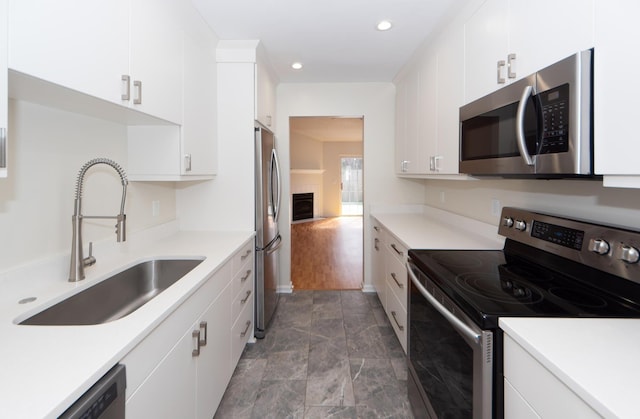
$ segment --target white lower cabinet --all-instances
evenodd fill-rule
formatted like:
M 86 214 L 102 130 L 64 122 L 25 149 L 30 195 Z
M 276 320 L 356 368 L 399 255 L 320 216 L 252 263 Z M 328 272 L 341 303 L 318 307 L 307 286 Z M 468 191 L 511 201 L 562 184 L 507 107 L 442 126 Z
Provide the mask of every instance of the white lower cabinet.
M 408 247 L 394 236 L 376 220 L 372 218 L 374 229 L 374 241 L 372 251 L 372 275 L 376 291 L 397 337 L 406 354 L 407 348 L 407 328 L 408 324 L 407 307 L 407 295 L 408 278 L 405 263 L 407 259 Z
M 535 418 L 540 417 L 553 419 L 576 418 L 597 418 L 601 417 L 582 399 L 554 375 L 513 339 L 505 334 L 504 343 L 504 354 L 505 418 Z
M 127 389 L 126 418 L 209 418 L 213 417 L 246 343 L 253 333 L 253 255 L 245 253 L 247 249 L 253 249 L 253 241 L 246 244 L 202 286 L 120 362 L 127 367 Z M 246 260 L 242 266 L 236 266 L 236 260 Z M 246 285 L 239 287 L 234 282 L 239 281 Z

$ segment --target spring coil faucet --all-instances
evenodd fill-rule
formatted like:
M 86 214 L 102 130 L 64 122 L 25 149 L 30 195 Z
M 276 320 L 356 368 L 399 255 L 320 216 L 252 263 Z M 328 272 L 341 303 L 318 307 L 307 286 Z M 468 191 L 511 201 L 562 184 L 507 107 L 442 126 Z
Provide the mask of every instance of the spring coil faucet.
M 84 267 L 92 265 L 97 261 L 92 254 L 92 244 L 90 243 L 88 258 L 83 258 L 82 229 L 82 222 L 83 218 L 105 219 L 117 219 L 116 228 L 117 242 L 121 242 L 126 241 L 126 216 L 124 213 L 127 183 L 128 185 L 126 174 L 119 164 L 112 160 L 105 158 L 97 158 L 89 161 L 83 165 L 78 174 L 76 185 L 76 194 L 74 204 L 74 213 L 72 217 L 73 234 L 72 241 L 69 280 L 71 282 L 76 282 L 85 278 Z M 82 193 L 84 178 L 88 169 L 97 164 L 105 164 L 113 168 L 120 176 L 123 189 L 120 212 L 117 216 L 83 216 L 81 209 Z

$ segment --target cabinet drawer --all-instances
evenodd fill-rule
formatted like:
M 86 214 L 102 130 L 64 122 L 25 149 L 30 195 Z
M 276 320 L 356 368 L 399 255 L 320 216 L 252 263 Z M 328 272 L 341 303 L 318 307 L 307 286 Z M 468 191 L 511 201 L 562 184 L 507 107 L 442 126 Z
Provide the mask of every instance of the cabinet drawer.
M 540 416 L 546 418 L 601 418 L 598 414 L 583 400 L 541 364 L 523 348 L 511 338 L 505 334 L 504 343 L 504 377 L 533 409 Z
M 254 241 L 252 240 L 247 243 L 233 256 L 233 260 L 232 264 L 233 268 L 233 276 L 240 271 L 246 263 L 253 259 L 253 254 L 255 246 Z
M 254 298 L 254 286 L 253 275 L 248 274 L 248 278 L 244 282 L 242 287 L 238 293 L 235 296 L 232 306 L 232 323 L 234 322 L 243 310 L 247 305 L 253 306 Z M 242 279 L 242 272 L 238 274 Z
M 402 305 L 392 290 L 390 289 L 391 285 L 387 283 L 387 304 L 386 308 L 388 318 L 405 353 L 407 352 L 407 320 L 408 318 L 406 309 Z
M 406 246 L 388 232 L 387 233 L 384 240 L 387 247 L 397 260 L 399 260 L 402 264 L 406 263 L 408 250 Z
M 231 332 L 232 336 L 231 349 L 231 357 L 232 365 L 235 367 L 249 338 L 253 335 L 254 330 L 253 319 L 253 304 L 246 304 L 244 308 L 233 325 Z
M 504 417 L 507 418 L 530 419 L 540 419 L 540 417 L 535 411 L 522 397 L 506 378 L 504 381 Z
M 408 281 L 406 268 L 403 262 L 400 262 L 397 258 L 390 256 L 387 261 L 386 268 L 386 276 L 385 274 L 386 281 L 401 304 L 402 308 L 406 311 L 407 289 L 407 285 Z

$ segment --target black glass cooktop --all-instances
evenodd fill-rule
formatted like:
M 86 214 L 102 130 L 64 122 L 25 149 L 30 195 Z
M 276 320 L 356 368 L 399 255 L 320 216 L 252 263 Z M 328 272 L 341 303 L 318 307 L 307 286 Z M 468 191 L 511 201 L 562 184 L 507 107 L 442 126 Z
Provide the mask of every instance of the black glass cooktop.
M 415 265 L 425 274 L 467 314 L 483 328 L 496 328 L 498 317 L 513 316 L 540 317 L 546 316 L 565 317 L 611 317 L 640 318 L 640 286 L 624 281 L 621 288 L 617 288 L 619 280 L 611 275 L 542 252 L 522 257 L 521 244 L 511 244 L 506 246 L 504 251 L 470 250 L 409 250 L 409 256 Z M 514 246 L 513 253 L 507 250 Z

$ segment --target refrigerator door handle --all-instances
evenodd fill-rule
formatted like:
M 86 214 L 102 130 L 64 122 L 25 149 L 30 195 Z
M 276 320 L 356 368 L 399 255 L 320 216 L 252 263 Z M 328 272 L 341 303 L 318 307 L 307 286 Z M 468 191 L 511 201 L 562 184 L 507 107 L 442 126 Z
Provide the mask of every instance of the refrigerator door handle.
M 268 254 L 272 253 L 278 249 L 279 249 L 282 243 L 282 238 L 280 234 L 278 234 L 263 250 Z
M 274 220 L 277 224 L 279 217 L 279 213 L 281 201 L 281 185 L 280 168 L 275 147 L 271 154 L 271 165 L 272 175 L 270 181 L 272 183 L 273 181 L 273 172 L 275 172 L 276 181 L 275 196 L 274 195 L 274 185 L 271 183 L 271 198 L 274 208 L 273 207 L 274 215 Z

